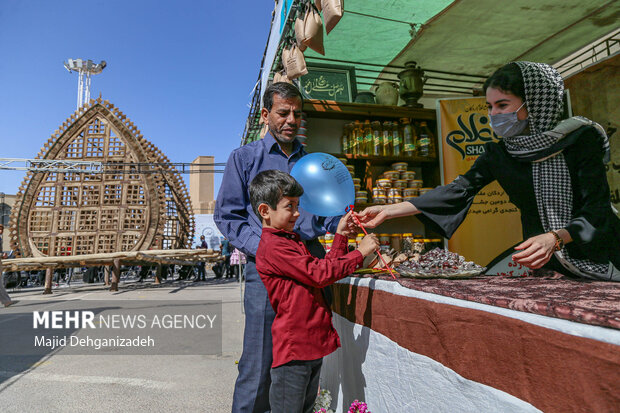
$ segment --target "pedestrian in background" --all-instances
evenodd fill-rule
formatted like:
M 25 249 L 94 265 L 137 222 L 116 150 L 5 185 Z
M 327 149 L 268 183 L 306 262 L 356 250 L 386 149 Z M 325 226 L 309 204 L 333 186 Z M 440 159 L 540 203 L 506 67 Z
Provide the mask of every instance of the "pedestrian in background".
M 198 272 L 194 281 L 206 281 L 205 261 L 199 261 L 197 265 L 197 268 Z M 197 247 L 197 249 L 208 249 L 208 245 L 206 242 L 205 237 L 203 234 L 200 238 L 200 243 Z
M 223 238 L 220 243 L 220 247 L 221 255 L 224 256 L 225 260 L 223 264 L 222 275 L 226 274 L 226 278 L 229 278 L 231 274 L 231 261 L 230 263 L 231 258 L 230 245 L 229 241 L 225 238 Z

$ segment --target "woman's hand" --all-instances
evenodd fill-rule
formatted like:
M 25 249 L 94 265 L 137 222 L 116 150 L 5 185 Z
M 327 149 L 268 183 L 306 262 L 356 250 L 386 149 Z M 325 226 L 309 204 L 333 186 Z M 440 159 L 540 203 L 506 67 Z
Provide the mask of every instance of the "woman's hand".
M 386 205 L 380 205 L 368 207 L 358 214 L 357 215 L 361 225 L 368 228 L 374 228 L 389 218 L 388 212 L 386 210 L 388 206 Z
M 365 209 L 357 215 L 362 226 L 368 228 L 375 228 L 386 220 L 397 217 L 412 215 L 419 213 L 416 207 L 411 202 L 401 202 L 396 204 L 371 206 Z
M 555 250 L 555 245 L 556 241 L 555 236 L 551 233 L 545 233 L 530 238 L 514 248 L 521 251 L 512 256 L 513 261 L 532 269 L 539 269 L 549 261 Z

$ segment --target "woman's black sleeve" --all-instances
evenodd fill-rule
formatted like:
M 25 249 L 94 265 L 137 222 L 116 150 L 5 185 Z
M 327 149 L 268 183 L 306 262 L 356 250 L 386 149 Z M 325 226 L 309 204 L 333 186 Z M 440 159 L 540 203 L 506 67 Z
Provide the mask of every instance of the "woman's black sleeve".
M 463 175 L 458 176 L 455 180 L 444 186 L 438 187 L 410 202 L 421 212 L 417 217 L 434 231 L 449 239 L 465 218 L 476 194 L 485 186 L 494 180 L 489 163 L 491 145 L 487 144 L 485 148 L 485 153 L 479 156 L 472 167 Z
M 579 254 L 574 255 L 587 257 L 599 262 L 607 262 L 611 257 L 620 255 L 618 252 L 620 235 L 620 221 L 611 211 L 610 192 L 599 146 L 591 143 L 596 141 L 584 135 L 575 146 L 573 153 L 577 155 L 572 178 L 576 179 L 575 208 L 572 218 L 566 227 L 574 243 L 568 244 L 567 248 L 580 250 Z

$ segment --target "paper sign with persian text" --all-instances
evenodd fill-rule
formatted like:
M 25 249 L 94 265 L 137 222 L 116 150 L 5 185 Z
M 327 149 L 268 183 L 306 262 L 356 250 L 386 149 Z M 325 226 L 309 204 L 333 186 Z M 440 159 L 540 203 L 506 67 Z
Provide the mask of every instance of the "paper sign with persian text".
M 522 233 L 519 210 L 509 200 L 501 186 L 495 181 L 482 189 L 475 198 L 466 219 L 448 242 L 449 249 L 481 265 L 486 265 L 508 248 L 522 239 Z M 499 140 L 490 125 L 485 97 L 473 97 L 471 98 L 440 99 L 436 102 L 439 121 L 439 135 L 441 140 L 442 180 L 443 185 L 451 182 L 458 176 L 468 171 L 475 161 L 484 151 L 485 143 Z

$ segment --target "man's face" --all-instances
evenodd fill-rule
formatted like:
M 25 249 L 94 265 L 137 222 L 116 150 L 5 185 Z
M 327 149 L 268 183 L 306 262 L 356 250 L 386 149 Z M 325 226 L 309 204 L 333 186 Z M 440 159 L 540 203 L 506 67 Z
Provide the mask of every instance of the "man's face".
M 279 143 L 288 144 L 292 143 L 296 136 L 301 123 L 301 116 L 302 104 L 301 99 L 297 97 L 291 98 L 282 98 L 279 94 L 274 94 L 272 107 L 270 112 L 265 108 L 262 109 L 261 116 L 264 122 L 268 125 L 269 131 L 272 135 Z

